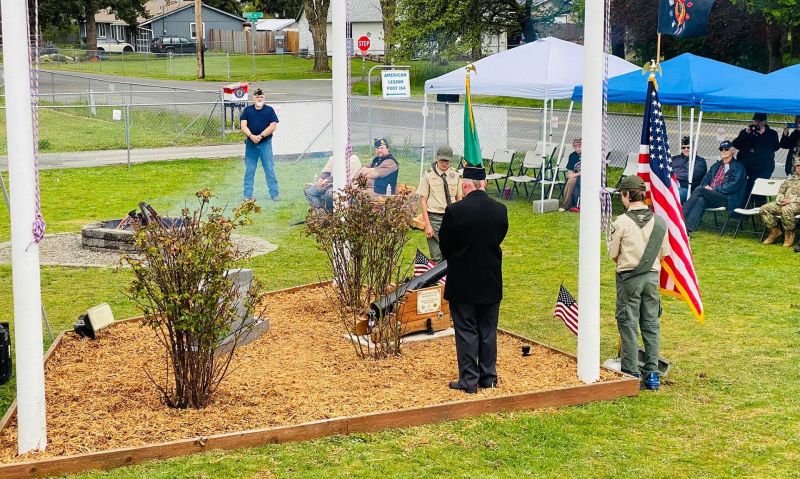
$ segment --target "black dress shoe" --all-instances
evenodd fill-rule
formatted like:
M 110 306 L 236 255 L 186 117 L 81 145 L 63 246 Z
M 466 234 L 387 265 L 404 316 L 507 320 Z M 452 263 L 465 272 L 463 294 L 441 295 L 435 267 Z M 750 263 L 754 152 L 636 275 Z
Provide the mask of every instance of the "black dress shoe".
M 495 380 L 494 381 L 490 381 L 482 382 L 484 381 L 479 381 L 478 386 L 480 388 L 486 389 L 491 388 L 496 388 L 499 381 Z
M 477 387 L 472 388 L 468 388 L 463 386 L 457 381 L 453 381 L 448 384 L 448 388 L 456 390 L 460 390 L 468 394 L 473 394 L 477 393 Z

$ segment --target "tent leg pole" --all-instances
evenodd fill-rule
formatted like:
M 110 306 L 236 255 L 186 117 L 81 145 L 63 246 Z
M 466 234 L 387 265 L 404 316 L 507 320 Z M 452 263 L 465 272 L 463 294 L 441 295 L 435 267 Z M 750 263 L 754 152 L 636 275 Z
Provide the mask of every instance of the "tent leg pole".
M 683 135 L 682 114 L 682 106 L 678 104 L 677 108 L 678 124 L 679 134 L 679 138 L 681 138 L 682 140 Z
M 689 166 L 688 189 L 687 198 L 691 193 L 692 189 L 693 155 L 695 139 L 694 130 L 694 106 L 690 110 L 690 118 L 689 139 L 690 137 L 689 146 L 689 159 L 690 161 Z
M 571 119 L 571 115 L 573 110 L 574 105 L 574 101 L 571 101 L 569 107 L 568 114 L 563 132 L 558 154 L 557 158 L 560 160 L 563 156 L 565 148 L 565 143 L 567 134 Z M 548 199 L 552 199 L 552 194 L 553 188 L 551 187 L 548 197 Z
M 702 108 L 699 112 L 697 125 L 696 132 L 692 132 L 692 136 L 694 140 L 690 149 L 690 159 L 688 171 L 688 190 L 687 197 L 691 194 L 692 188 L 692 183 L 694 168 L 696 162 L 698 142 L 697 140 L 699 136 L 702 123 L 703 113 Z
M 547 106 L 548 100 L 546 96 L 543 103 L 542 126 L 542 145 L 543 167 L 546 166 L 545 163 L 547 159 L 547 124 Z M 541 188 L 541 192 L 540 213 L 544 213 L 544 201 L 545 197 L 544 186 L 545 188 L 544 181 L 542 181 Z M 544 175 L 542 179 L 544 180 Z

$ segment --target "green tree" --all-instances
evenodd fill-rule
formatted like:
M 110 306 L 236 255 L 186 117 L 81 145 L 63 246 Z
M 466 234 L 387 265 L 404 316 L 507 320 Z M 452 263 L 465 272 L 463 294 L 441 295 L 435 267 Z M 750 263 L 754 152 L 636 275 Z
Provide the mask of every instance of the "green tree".
M 385 63 L 391 64 L 393 59 L 393 54 L 395 43 L 395 30 L 397 23 L 397 0 L 380 0 L 382 16 L 384 44 L 384 49 Z
M 256 11 L 261 11 L 274 18 L 297 18 L 303 6 L 303 0 L 255 0 L 253 3 Z
M 94 51 L 97 47 L 97 41 L 95 15 L 98 11 L 105 9 L 114 14 L 134 28 L 138 25 L 138 18 L 147 16 L 144 5 L 147 0 L 39 0 L 40 22 L 40 27 L 43 31 L 49 27 L 59 28 L 69 24 L 74 20 L 86 23 L 86 47 Z
M 208 6 L 216 8 L 232 14 L 238 15 L 242 15 L 242 3 L 238 0 L 203 0 L 203 3 Z
M 402 19 L 394 35 L 398 45 L 398 54 L 405 58 L 424 57 L 439 60 L 446 60 L 460 55 L 469 54 L 474 61 L 481 57 L 482 40 L 488 36 L 519 31 L 522 9 L 517 0 L 477 0 L 461 1 L 439 0 L 401 0 L 398 6 L 398 17 Z
M 784 52 L 787 45 L 789 31 L 796 31 L 800 25 L 800 10 L 797 0 L 733 0 L 737 4 L 743 6 L 749 13 L 763 16 L 766 36 L 766 44 L 769 55 L 768 71 L 774 71 L 784 67 Z

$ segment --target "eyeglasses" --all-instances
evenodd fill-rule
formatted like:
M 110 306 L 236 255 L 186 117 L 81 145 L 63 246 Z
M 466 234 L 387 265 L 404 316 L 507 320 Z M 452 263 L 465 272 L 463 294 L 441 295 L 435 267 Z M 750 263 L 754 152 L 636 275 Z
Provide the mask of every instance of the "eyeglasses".
M 731 149 L 729 148 L 720 148 L 719 151 L 728 151 Z
M 689 149 L 689 148 L 688 144 L 687 146 L 681 146 L 681 149 Z

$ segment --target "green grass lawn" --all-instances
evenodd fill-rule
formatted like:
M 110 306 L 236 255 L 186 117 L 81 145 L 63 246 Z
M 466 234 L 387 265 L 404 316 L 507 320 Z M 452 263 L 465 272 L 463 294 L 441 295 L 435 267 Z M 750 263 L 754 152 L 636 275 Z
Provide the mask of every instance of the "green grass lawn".
M 94 150 L 126 149 L 125 126 L 124 120 L 113 120 L 113 110 L 121 107 L 96 106 L 94 115 L 87 105 L 77 107 L 59 108 L 42 107 L 39 114 L 39 127 L 40 149 L 41 153 Z M 197 114 L 182 113 L 145 107 L 134 107 L 130 109 L 131 133 L 130 141 L 133 148 L 150 148 L 187 145 L 191 146 L 217 144 L 234 142 L 241 139 L 241 134 L 237 131 L 229 134 L 223 139 L 221 133 L 221 121 L 218 113 L 211 115 L 199 109 Z M 6 119 L 4 115 L 0 119 L 0 154 L 7 155 Z
M 205 65 L 206 81 L 249 80 L 255 81 L 330 78 L 330 73 L 312 73 L 313 60 L 289 55 L 255 55 L 255 77 L 252 55 L 207 53 L 205 57 Z M 122 55 L 105 55 L 102 61 L 96 62 L 83 61 L 66 63 L 60 62 L 50 62 L 43 64 L 43 68 L 66 71 L 108 74 L 135 77 L 184 80 L 197 80 L 197 60 L 195 55 L 176 55 L 171 60 L 165 56 L 150 54 L 135 53 Z M 353 75 L 360 74 L 360 64 L 353 61 Z M 367 62 L 367 69 L 377 63 Z
M 582 478 L 798 478 L 797 464 L 800 459 L 800 300 L 796 280 L 800 256 L 781 246 L 762 247 L 753 236 L 721 237 L 714 232 L 702 231 L 691 238 L 706 309 L 706 323 L 698 324 L 683 303 L 666 297 L 662 325 L 662 353 L 674 366 L 661 392 L 644 392 L 638 397 L 573 407 L 507 414 L 494 414 L 436 425 L 194 456 L 75 476 L 83 478 L 328 478 L 559 477 Z M 145 199 L 160 211 L 174 211 L 193 200 L 192 192 L 207 185 L 219 194 L 220 203 L 239 200 L 242 166 L 237 160 L 202 161 L 197 160 L 72 170 L 42 171 L 43 209 L 49 232 L 77 231 L 86 222 L 120 216 Z M 577 295 L 578 215 L 563 212 L 536 216 L 524 200 L 508 200 L 510 232 L 503 246 L 505 294 L 501 309 L 501 326 L 574 353 L 577 340 L 551 315 L 560 282 Z M 268 204 L 244 232 L 264 237 L 279 246 L 278 250 L 249 262 L 269 290 L 311 282 L 329 276 L 324 258 L 299 227 L 288 226 L 292 220 L 302 218 L 306 207 L 300 188 L 322 167 L 323 159 L 277 164 L 284 201 Z M 42 267 L 43 301 L 55 330 L 68 329 L 80 312 L 102 301 L 110 302 L 118 319 L 138 313 L 122 293 L 130 278 L 129 272 L 99 269 Z M 613 264 L 605 256 L 601 262 L 601 358 L 612 357 L 616 348 Z M 0 266 L 0 320 L 12 320 L 11 267 Z M 419 165 L 401 151 L 401 181 L 415 185 Z M 411 261 L 415 247 L 427 251 L 422 234 L 416 231 L 404 255 Z M 13 383 L 0 388 L 0 412 L 14 397 Z M 8 214 L 0 208 L 0 241 L 9 239 Z M 265 198 L 263 177 L 257 176 L 256 196 Z

